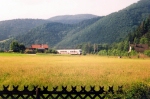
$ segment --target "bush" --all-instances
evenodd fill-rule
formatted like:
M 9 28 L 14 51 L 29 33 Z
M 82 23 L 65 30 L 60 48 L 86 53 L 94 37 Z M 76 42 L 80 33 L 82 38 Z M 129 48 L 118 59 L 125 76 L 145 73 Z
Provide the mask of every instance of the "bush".
M 128 56 L 128 55 L 127 51 L 123 51 L 115 49 L 111 49 L 111 50 L 106 51 L 108 50 L 103 50 L 99 51 L 98 55 L 102 55 L 107 56 L 105 55 L 114 56 Z
M 5 50 L 0 50 L 0 53 L 3 53 L 4 51 Z
M 86 55 L 86 52 L 84 51 L 83 50 L 82 55 Z
M 133 87 L 132 85 L 131 89 L 128 90 L 126 95 L 126 99 L 150 99 L 150 88 L 147 84 L 141 83 L 136 83 L 138 84 L 133 84 Z
M 57 54 L 57 50 L 53 49 L 48 49 L 50 50 L 46 50 L 45 53 L 48 53 Z
M 144 50 L 144 54 L 150 57 L 150 50 L 146 50 L 145 52 Z
M 134 56 L 138 54 L 135 50 L 133 50 L 130 52 L 130 56 Z
M 102 50 L 98 52 L 98 55 L 104 55 L 104 56 L 108 54 L 106 50 Z

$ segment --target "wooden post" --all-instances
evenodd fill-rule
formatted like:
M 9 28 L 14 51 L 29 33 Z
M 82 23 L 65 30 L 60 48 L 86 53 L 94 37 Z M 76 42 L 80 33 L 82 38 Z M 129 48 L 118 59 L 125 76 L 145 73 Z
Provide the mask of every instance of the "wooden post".
M 36 90 L 36 99 L 40 99 L 40 88 L 37 87 Z

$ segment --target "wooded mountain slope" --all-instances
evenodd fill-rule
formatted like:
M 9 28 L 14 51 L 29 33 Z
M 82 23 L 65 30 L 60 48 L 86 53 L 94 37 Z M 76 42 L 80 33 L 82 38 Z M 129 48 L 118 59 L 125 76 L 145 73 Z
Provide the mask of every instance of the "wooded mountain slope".
M 46 20 L 36 19 L 16 19 L 14 20 L 0 21 L 0 41 L 3 40 L 7 39 L 11 37 L 17 36 L 19 34 L 24 34 L 28 32 L 29 32 L 29 30 L 37 26 L 41 25 L 45 23 L 47 23 L 47 22 Z
M 148 44 L 150 47 L 150 16 L 147 18 L 142 22 L 141 23 L 136 30 L 128 35 L 126 39 L 129 41 L 131 42 L 129 43 L 138 44 Z
M 150 0 L 141 0 L 137 3 L 133 4 L 130 6 L 124 9 L 106 16 L 97 18 L 90 19 L 76 24 L 72 24 L 52 23 L 48 23 L 37 27 L 24 34 L 22 34 L 14 38 L 17 40 L 21 43 L 23 43 L 27 46 L 32 44 L 35 43 L 45 43 L 49 45 L 50 47 L 61 48 L 73 48 L 77 45 L 83 43 L 88 43 L 88 42 L 92 44 L 97 43 L 97 44 L 108 43 L 118 42 L 122 40 L 124 38 L 130 33 L 134 31 L 142 21 L 146 19 L 150 14 Z
M 26 46 L 30 46 L 32 44 L 43 44 L 45 43 L 52 47 L 53 47 L 58 43 L 62 41 L 62 40 L 67 38 L 65 37 L 68 35 L 73 35 L 77 32 L 84 28 L 85 28 L 89 25 L 94 23 L 96 21 L 100 19 L 101 18 L 94 18 L 92 19 L 83 21 L 83 22 L 76 24 L 70 24 L 56 23 L 52 22 L 54 23 L 48 23 L 31 30 L 31 31 L 26 34 L 20 35 L 15 38 L 16 39 L 20 42 L 23 42 Z
M 76 24 L 80 22 L 85 20 L 94 18 L 98 17 L 98 16 L 90 14 L 78 14 L 76 15 L 66 15 L 53 17 L 49 19 L 48 20 L 52 22 L 58 22 L 66 24 Z
M 71 24 L 78 23 L 84 20 L 90 19 L 95 17 L 99 17 L 91 14 L 82 14 L 80 15 L 70 15 L 58 16 L 51 18 L 47 20 L 39 19 L 16 19 L 12 20 L 0 21 L 0 41 L 7 39 L 11 38 L 9 37 L 14 37 L 18 35 L 19 34 L 23 34 L 27 33 L 32 29 L 38 26 L 42 25 L 46 23 L 58 22 L 63 23 L 67 23 Z
M 128 33 L 132 32 L 140 23 L 141 22 L 150 14 L 150 1 L 148 0 L 142 0 L 137 3 L 130 6 L 118 12 L 110 14 L 110 15 L 104 17 L 93 24 L 85 28 L 80 31 L 75 33 L 74 35 L 68 36 L 63 40 L 56 45 L 56 47 L 67 47 L 73 45 L 79 44 L 84 42 L 97 43 L 111 43 L 120 41 L 122 38 L 126 37 Z

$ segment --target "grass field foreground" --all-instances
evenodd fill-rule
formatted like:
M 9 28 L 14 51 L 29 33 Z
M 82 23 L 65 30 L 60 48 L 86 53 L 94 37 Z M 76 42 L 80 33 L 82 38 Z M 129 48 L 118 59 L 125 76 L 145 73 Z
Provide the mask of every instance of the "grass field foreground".
M 19 85 L 21 89 L 25 85 L 34 86 L 32 85 L 45 86 L 53 87 L 56 86 L 63 86 L 61 85 L 68 86 L 97 86 L 97 88 L 100 86 L 105 86 L 106 88 L 113 85 L 117 88 L 119 85 L 123 85 L 125 89 L 126 88 L 130 87 L 131 84 L 139 82 L 142 82 L 150 85 L 150 59 L 133 59 L 125 58 L 119 59 L 116 57 L 106 57 L 90 55 L 84 56 L 79 56 L 63 55 L 65 56 L 57 55 L 33 55 L 13 54 L 0 54 L 0 89 L 1 89 L 3 85 Z M 12 88 L 11 86 L 10 89 Z

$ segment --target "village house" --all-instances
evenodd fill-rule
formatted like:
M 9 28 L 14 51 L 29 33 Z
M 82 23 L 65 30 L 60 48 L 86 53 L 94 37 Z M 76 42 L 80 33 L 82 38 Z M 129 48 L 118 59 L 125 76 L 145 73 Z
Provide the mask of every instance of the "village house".
M 46 44 L 34 44 L 32 45 L 28 48 L 26 49 L 32 51 L 42 52 L 42 53 L 49 49 L 48 45 Z
M 142 53 L 146 50 L 149 50 L 149 48 L 148 44 L 130 44 L 130 51 L 133 49 L 138 52 Z

